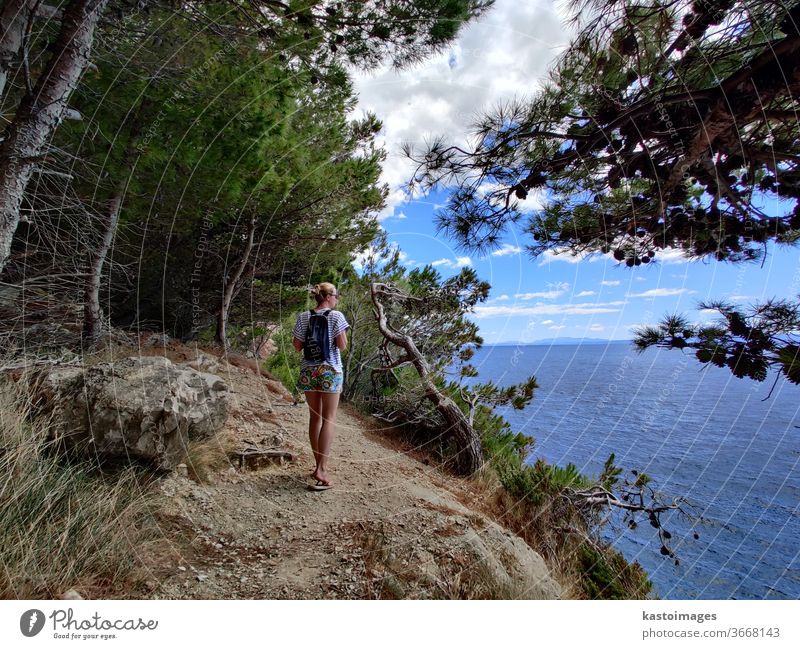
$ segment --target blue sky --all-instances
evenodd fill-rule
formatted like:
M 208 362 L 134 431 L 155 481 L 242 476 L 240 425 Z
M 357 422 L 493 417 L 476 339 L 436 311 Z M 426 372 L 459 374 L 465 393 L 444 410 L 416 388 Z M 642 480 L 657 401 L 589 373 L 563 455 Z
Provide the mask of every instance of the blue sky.
M 745 305 L 775 297 L 790 297 L 800 293 L 800 248 L 771 247 L 763 264 L 735 265 L 713 261 L 689 261 L 675 253 L 662 255 L 662 261 L 631 268 L 617 262 L 609 255 L 600 254 L 581 260 L 567 256 L 549 256 L 532 259 L 523 248 L 529 240 L 524 232 L 509 230 L 501 248 L 483 258 L 458 249 L 452 241 L 437 235 L 432 216 L 437 206 L 445 202 L 445 191 L 424 198 L 405 202 L 399 212 L 381 221 L 391 241 L 400 248 L 405 265 L 410 268 L 430 263 L 445 277 L 457 274 L 462 266 L 468 265 L 476 269 L 479 277 L 492 285 L 490 299 L 478 306 L 472 318 L 479 326 L 486 343 L 531 341 L 561 337 L 624 340 L 631 338 L 631 327 L 656 322 L 666 313 L 682 312 L 698 323 L 714 320 L 718 314 L 700 311 L 696 307 L 699 301 L 724 298 Z
M 432 263 L 445 278 L 467 264 L 475 268 L 480 278 L 492 284 L 491 299 L 476 308 L 474 318 L 486 343 L 528 341 L 559 337 L 627 340 L 633 326 L 657 322 L 666 313 L 683 312 L 696 322 L 709 322 L 717 316 L 696 310 L 698 301 L 724 298 L 746 305 L 774 297 L 793 297 L 800 293 L 800 249 L 770 248 L 764 264 L 734 265 L 712 261 L 689 262 L 676 251 L 656 256 L 661 261 L 629 269 L 609 256 L 597 255 L 583 260 L 557 255 L 532 260 L 524 250 L 528 235 L 511 225 L 501 249 L 483 258 L 456 248 L 455 243 L 436 233 L 433 218 L 436 207 L 446 202 L 446 190 L 423 196 L 411 196 L 402 189 L 412 172 L 412 165 L 400 152 L 404 142 L 423 147 L 435 134 L 466 146 L 469 123 L 477 114 L 499 103 L 534 93 L 554 58 L 566 47 L 570 36 L 561 4 L 547 0 L 520 2 L 498 0 L 487 16 L 463 31 L 450 49 L 416 67 L 399 73 L 388 69 L 355 76 L 359 102 L 358 112 L 373 111 L 385 124 L 378 140 L 388 152 L 382 178 L 392 188 L 387 206 L 379 218 L 392 243 L 401 249 L 407 267 Z

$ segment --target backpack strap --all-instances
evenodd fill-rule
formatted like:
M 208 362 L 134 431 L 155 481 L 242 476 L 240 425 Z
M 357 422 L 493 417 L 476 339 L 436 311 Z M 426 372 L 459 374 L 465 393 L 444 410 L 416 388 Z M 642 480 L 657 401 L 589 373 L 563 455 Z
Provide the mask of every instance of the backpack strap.
M 308 322 L 305 334 L 305 338 L 304 342 L 309 339 L 308 338 L 311 332 L 311 317 L 315 314 L 313 308 L 309 310 L 309 315 Z
M 309 335 L 311 331 L 311 317 L 317 315 L 321 315 L 327 318 L 332 309 L 327 309 L 321 313 L 316 313 L 312 307 L 309 311 L 309 318 L 305 336 L 307 341 Z

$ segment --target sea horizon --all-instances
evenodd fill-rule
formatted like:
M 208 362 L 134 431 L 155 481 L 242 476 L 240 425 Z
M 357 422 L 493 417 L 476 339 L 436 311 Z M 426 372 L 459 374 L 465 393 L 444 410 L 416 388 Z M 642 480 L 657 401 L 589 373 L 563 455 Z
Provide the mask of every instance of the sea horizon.
M 692 355 L 673 350 L 649 349 L 642 353 L 623 345 L 494 345 L 480 347 L 471 361 L 480 374 L 468 382 L 494 381 L 503 388 L 535 374 L 539 386 L 531 403 L 522 410 L 497 407 L 515 432 L 522 432 L 536 440 L 528 463 L 540 458 L 559 467 L 571 462 L 586 476 L 599 476 L 605 459 L 614 452 L 618 467 L 647 473 L 664 501 L 686 497 L 685 516 L 675 511 L 663 516 L 664 528 L 670 531 L 678 565 L 661 555 L 657 534 L 644 517 L 635 531 L 627 529 L 616 516 L 602 534 L 629 562 L 637 561 L 648 571 L 658 597 L 669 599 L 755 599 L 800 597 L 800 518 L 797 511 L 800 500 L 800 407 L 800 387 L 779 379 L 767 401 L 774 376 L 761 383 L 734 377 L 727 369 L 701 365 Z
M 506 347 L 510 346 L 514 347 L 523 346 L 578 345 L 628 344 L 633 344 L 633 339 L 606 339 L 584 338 L 557 338 L 555 339 L 540 339 L 532 341 L 509 341 L 490 343 L 483 343 L 481 347 Z

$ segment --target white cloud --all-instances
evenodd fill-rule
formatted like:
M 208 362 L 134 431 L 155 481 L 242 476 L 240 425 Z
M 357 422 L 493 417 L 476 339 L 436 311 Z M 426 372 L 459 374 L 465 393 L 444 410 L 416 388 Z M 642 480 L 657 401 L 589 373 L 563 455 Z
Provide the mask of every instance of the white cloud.
M 516 202 L 516 209 L 522 213 L 531 213 L 541 209 L 544 204 L 543 200 L 546 196 L 544 192 L 538 189 L 534 189 L 530 191 L 525 199 L 517 199 L 512 196 L 511 200 Z M 492 182 L 486 182 L 477 187 L 477 194 L 482 197 L 492 193 L 496 192 L 492 198 L 493 203 L 499 200 L 504 203 L 508 195 L 508 190 L 507 186 Z
M 618 280 L 605 280 L 601 281 L 601 286 L 617 286 L 621 284 L 622 283 Z
M 566 328 L 566 325 L 557 325 L 549 327 L 550 330 L 560 330 Z
M 605 258 L 616 264 L 619 264 L 618 260 L 614 259 L 612 252 L 606 253 L 602 253 L 598 251 L 581 253 L 575 256 L 571 255 L 565 247 L 554 251 L 548 250 L 541 255 L 539 266 L 547 265 L 553 261 L 561 261 L 573 264 L 576 264 L 582 261 L 596 262 Z M 657 251 L 653 261 L 668 265 L 684 264 L 692 261 L 684 253 L 681 249 L 668 248 Z
M 667 248 L 665 249 L 656 251 L 654 259 L 657 262 L 670 265 L 687 263 L 691 260 L 685 256 L 684 252 L 680 249 L 672 248 Z
M 442 266 L 447 268 L 456 269 L 472 265 L 471 259 L 467 256 L 457 257 L 455 260 L 447 258 L 443 258 L 432 262 L 430 262 L 433 267 Z
M 546 299 L 554 299 L 564 294 L 564 290 L 551 290 L 551 291 L 514 294 L 516 299 L 524 300 L 537 299 L 535 298 Z
M 637 281 L 646 281 L 646 278 L 642 276 L 636 276 L 634 279 Z
M 521 293 L 515 294 L 515 298 L 520 300 L 543 299 L 554 299 L 561 296 L 570 289 L 570 284 L 566 282 L 554 282 L 552 283 L 547 283 L 548 291 Z
M 612 313 L 621 311 L 618 307 L 624 305 L 626 301 L 614 301 L 605 303 L 556 304 L 518 305 L 476 306 L 474 316 L 478 318 L 510 316 L 552 315 L 588 315 L 602 313 Z
M 395 211 L 398 206 L 408 201 L 409 195 L 401 189 L 396 188 L 390 192 L 386 200 L 386 206 L 378 213 L 377 218 L 378 222 L 381 222 L 389 218 L 405 218 L 405 216 L 401 211 L 398 216 L 395 216 Z
M 591 296 L 596 294 L 594 293 L 596 292 L 587 290 L 581 292 L 576 295 L 576 297 L 586 297 Z
M 598 324 L 592 324 L 589 329 L 593 332 L 600 332 L 604 331 L 604 327 L 602 325 Z
M 629 293 L 626 297 L 661 297 L 679 295 L 689 290 L 685 288 L 676 289 L 678 288 L 657 288 L 655 289 L 651 289 L 642 293 Z
M 418 65 L 397 73 L 388 64 L 379 70 L 355 74 L 355 87 L 359 98 L 358 113 L 374 112 L 385 125 L 377 141 L 389 150 L 380 179 L 395 190 L 411 177 L 415 165 L 400 152 L 400 143 L 408 142 L 419 148 L 434 135 L 441 135 L 454 144 L 466 144 L 464 136 L 470 124 L 481 111 L 524 92 L 536 92 L 536 79 L 543 79 L 551 62 L 568 43 L 569 35 L 565 22 L 552 1 L 545 0 L 521 3 L 510 0 L 499 0 L 481 19 L 467 26 L 448 50 Z M 396 203 L 385 211 L 384 218 L 394 213 Z M 524 209 L 533 202 L 530 197 L 519 205 Z
M 603 258 L 604 254 L 596 252 L 581 253 L 574 256 L 565 249 L 555 250 L 546 250 L 541 256 L 541 260 L 538 266 L 540 267 L 555 261 L 560 261 L 572 264 L 576 264 L 582 261 L 587 260 L 591 262 L 598 261 Z
M 384 263 L 395 251 L 399 249 L 399 245 L 394 242 L 390 242 L 386 256 L 377 257 L 377 249 L 370 245 L 361 252 L 351 256 L 351 258 L 354 268 L 359 271 L 363 269 L 367 261 L 370 257 L 375 256 L 378 263 Z M 415 261 L 407 259 L 409 255 L 400 249 L 398 258 L 401 263 L 413 264 Z
M 351 260 L 354 268 L 359 271 L 363 269 L 364 265 L 369 253 L 366 251 L 360 252 L 362 253 L 355 254 L 351 256 Z
M 490 297 L 482 304 L 489 305 L 496 304 L 500 302 L 506 302 L 510 299 L 507 294 L 503 294 L 496 297 Z
M 492 256 L 499 256 L 514 255 L 518 254 L 523 250 L 521 247 L 506 243 L 499 249 L 491 253 Z
M 554 321 L 549 319 L 544 321 L 540 324 L 544 325 L 547 325 L 554 324 Z

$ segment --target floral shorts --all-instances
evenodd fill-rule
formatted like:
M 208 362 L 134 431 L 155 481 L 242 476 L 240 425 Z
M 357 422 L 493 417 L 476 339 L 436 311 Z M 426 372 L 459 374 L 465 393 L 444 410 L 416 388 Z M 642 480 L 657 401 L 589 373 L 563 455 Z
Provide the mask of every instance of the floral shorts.
M 336 393 L 341 392 L 343 387 L 343 372 L 337 370 L 331 366 L 326 364 L 322 364 L 305 368 L 301 368 L 297 388 L 303 391 L 325 392 Z

